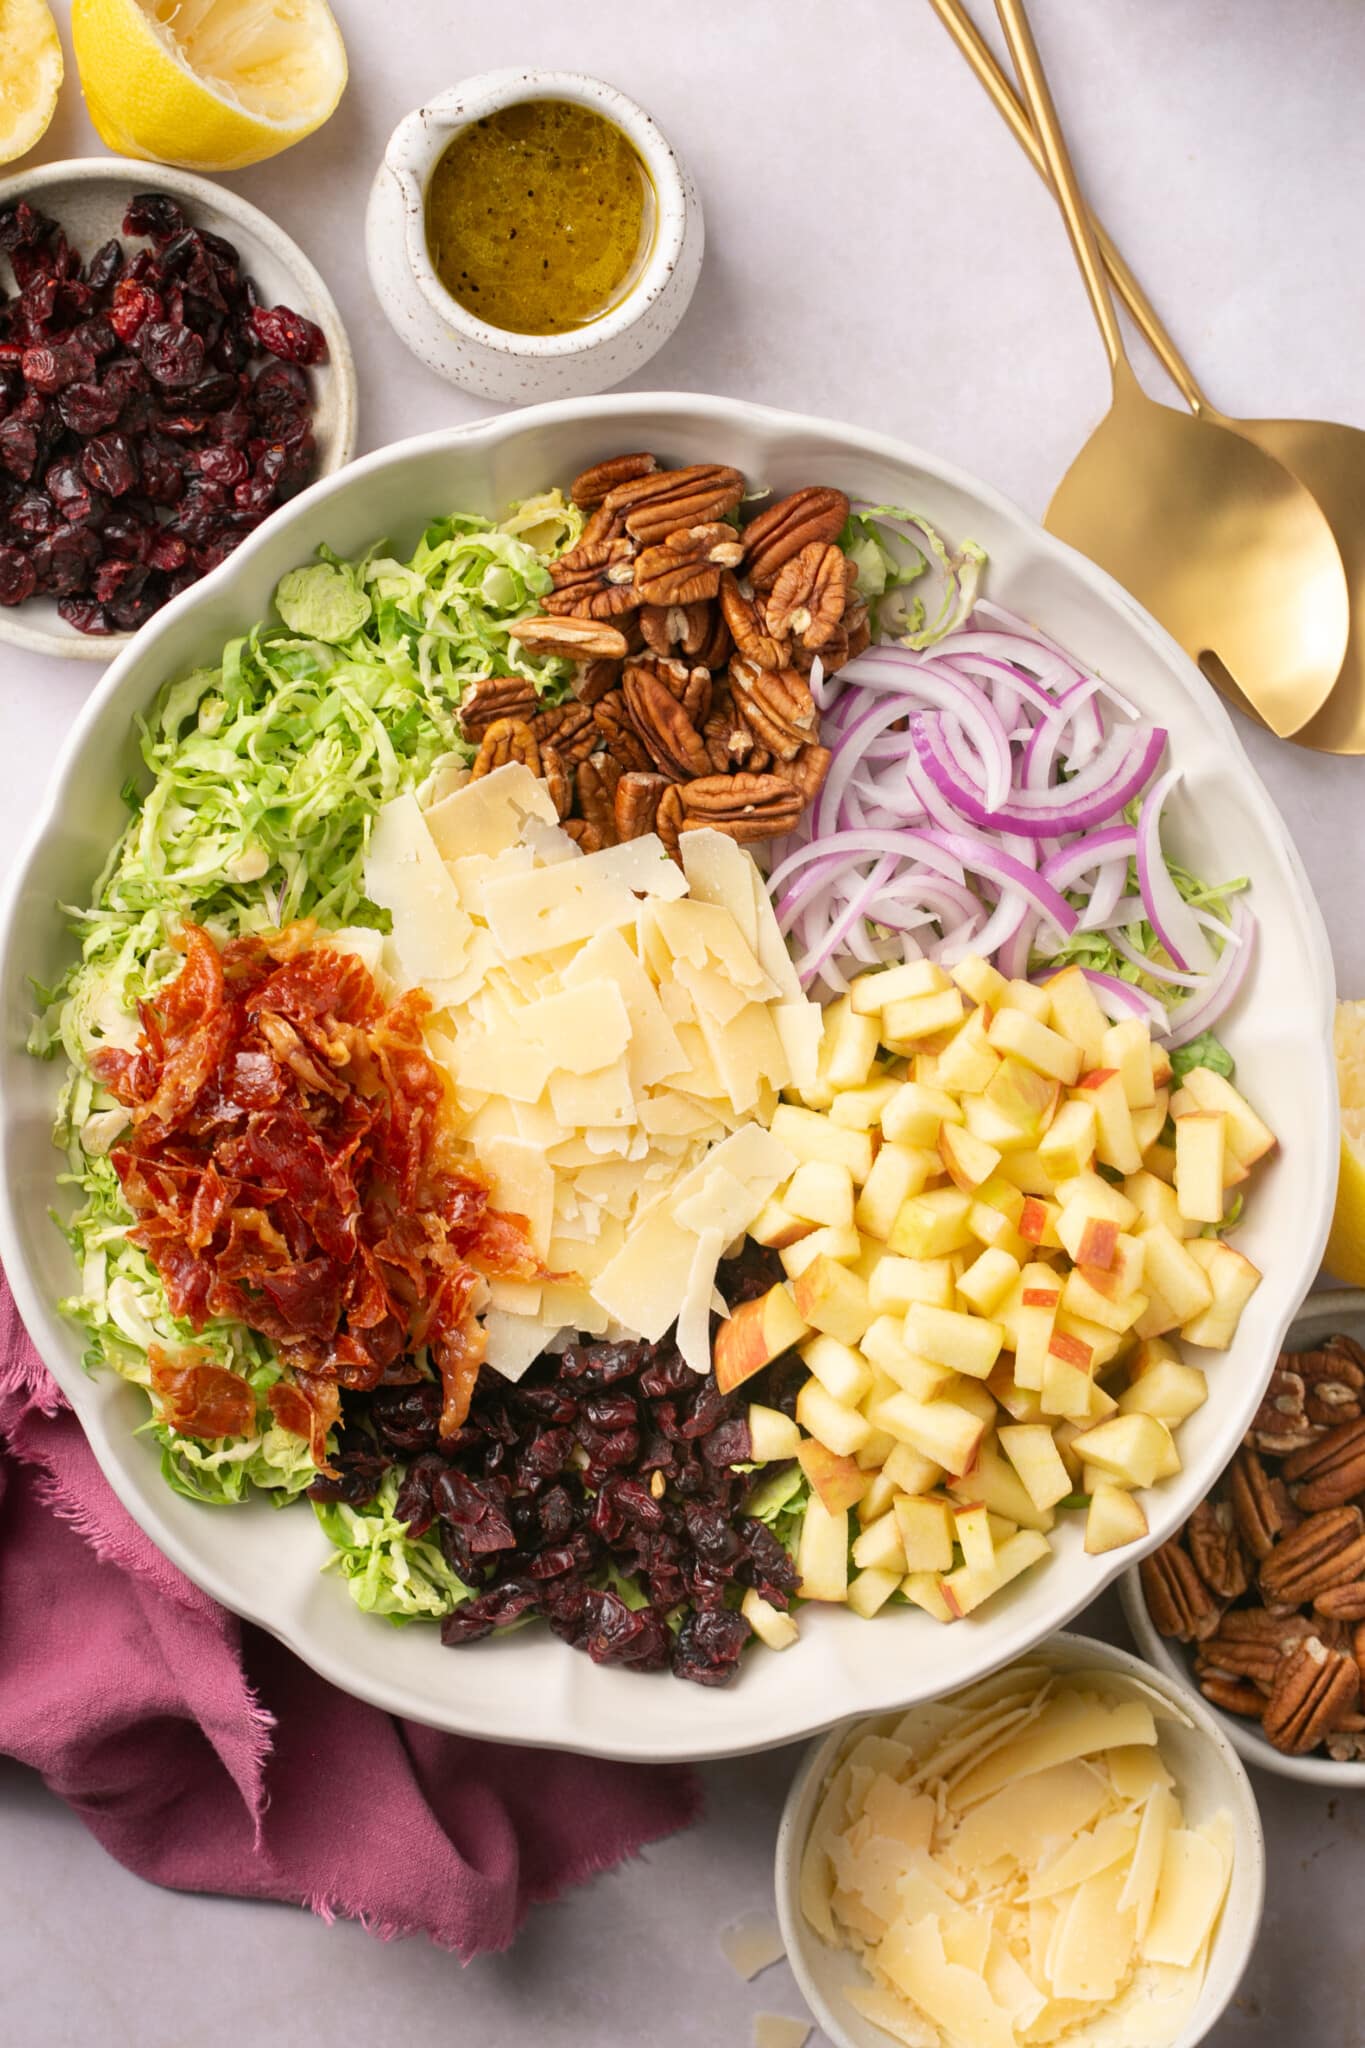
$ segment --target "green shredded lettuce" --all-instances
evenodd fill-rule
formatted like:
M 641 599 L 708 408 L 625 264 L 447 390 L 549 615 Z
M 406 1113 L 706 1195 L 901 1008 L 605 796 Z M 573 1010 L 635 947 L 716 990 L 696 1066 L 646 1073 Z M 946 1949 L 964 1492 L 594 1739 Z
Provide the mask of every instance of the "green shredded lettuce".
M 850 515 L 839 542 L 858 569 L 857 592 L 868 602 L 880 631 L 916 651 L 930 647 L 966 620 L 972 610 L 987 553 L 974 541 L 965 541 L 954 553 L 921 515 L 905 507 L 883 505 Z M 905 592 L 927 573 L 931 556 L 941 583 L 937 610 L 930 620 L 922 595 L 907 598 Z M 884 524 L 888 519 L 909 525 L 922 536 L 928 551 Z
M 1234 1079 L 1235 1063 L 1231 1054 L 1212 1030 L 1206 1030 L 1171 1053 L 1170 1057 L 1173 1074 L 1178 1079 L 1183 1079 L 1193 1068 L 1204 1067 L 1229 1080 Z
M 767 1525 L 784 1548 L 794 1555 L 810 1493 L 809 1482 L 801 1466 L 794 1462 L 777 1468 L 757 1483 L 745 1500 L 743 1512 Z
M 443 1617 L 473 1594 L 457 1577 L 433 1536 L 409 1537 L 407 1521 L 398 1520 L 394 1512 L 400 1480 L 398 1467 L 386 1471 L 375 1497 L 361 1509 L 342 1503 L 313 1503 L 317 1520 L 335 1549 L 327 1564 L 340 1572 L 354 1601 L 364 1611 L 389 1617 L 395 1622 Z

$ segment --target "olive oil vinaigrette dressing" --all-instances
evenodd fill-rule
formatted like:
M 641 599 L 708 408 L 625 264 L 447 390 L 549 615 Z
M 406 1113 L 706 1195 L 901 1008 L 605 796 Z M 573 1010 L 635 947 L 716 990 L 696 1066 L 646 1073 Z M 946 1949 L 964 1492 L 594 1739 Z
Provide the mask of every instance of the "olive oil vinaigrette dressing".
M 506 331 L 536 336 L 571 332 L 600 318 L 626 298 L 646 265 L 655 232 L 655 193 L 648 171 L 628 137 L 602 114 L 568 101 L 545 99 L 517 103 L 471 123 L 455 136 L 433 169 L 426 197 L 426 228 L 431 261 L 443 286 L 466 312 Z

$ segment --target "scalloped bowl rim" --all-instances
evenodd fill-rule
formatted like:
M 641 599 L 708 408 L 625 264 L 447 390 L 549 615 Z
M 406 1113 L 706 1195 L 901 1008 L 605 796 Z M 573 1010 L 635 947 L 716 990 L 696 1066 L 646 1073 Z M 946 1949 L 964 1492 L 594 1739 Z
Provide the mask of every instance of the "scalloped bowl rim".
M 222 640 L 262 616 L 275 581 L 341 521 L 355 522 L 389 491 L 395 526 L 409 518 L 416 475 L 477 468 L 487 498 L 534 486 L 507 480 L 541 443 L 558 449 L 539 473 L 566 476 L 610 446 L 656 445 L 667 461 L 717 449 L 781 489 L 809 479 L 816 466 L 858 490 L 859 475 L 898 502 L 912 491 L 947 525 L 974 524 L 992 552 L 1002 596 L 1037 606 L 1098 665 L 1124 667 L 1117 680 L 1139 699 L 1154 693 L 1205 799 L 1188 811 L 1187 837 L 1214 830 L 1256 855 L 1259 909 L 1281 971 L 1255 963 L 1239 1003 L 1257 994 L 1257 1034 L 1241 1025 L 1241 1048 L 1265 1066 L 1261 1108 L 1284 1095 L 1297 1140 L 1271 1172 L 1247 1234 L 1275 1225 L 1255 1328 L 1243 1327 L 1213 1437 L 1183 1473 L 1148 1496 L 1151 1549 L 1182 1521 L 1240 1440 L 1293 1313 L 1317 1265 L 1329 1224 L 1336 1170 L 1336 1093 L 1330 1041 L 1333 969 L 1320 913 L 1284 826 L 1246 758 L 1225 709 L 1179 648 L 1109 577 L 964 472 L 884 435 L 737 401 L 691 394 L 630 394 L 555 402 L 424 436 L 375 452 L 313 485 L 254 533 L 226 563 L 155 616 L 104 675 L 71 732 L 7 892 L 0 924 L 0 994 L 8 1017 L 0 1057 L 0 1249 L 23 1319 L 79 1417 L 113 1489 L 153 1541 L 209 1595 L 273 1633 L 330 1681 L 388 1711 L 456 1732 L 642 1760 L 734 1755 L 805 1736 L 836 1721 L 956 1690 L 1017 1657 L 1068 1621 L 1134 1560 L 1133 1549 L 1084 1560 L 1072 1528 L 1044 1568 L 1011 1586 L 982 1616 L 945 1630 L 909 1609 L 870 1628 L 847 1611 L 806 1613 L 798 1647 L 750 1659 L 735 1686 L 716 1692 L 599 1668 L 534 1629 L 447 1656 L 432 1630 L 387 1631 L 356 1611 L 333 1580 L 317 1578 L 322 1549 L 306 1553 L 264 1504 L 217 1516 L 171 1493 L 146 1442 L 131 1442 L 128 1423 L 142 1397 L 111 1375 L 87 1377 L 74 1331 L 57 1314 L 46 1214 L 56 1153 L 39 1149 L 36 1065 L 21 1052 L 36 943 L 49 944 L 58 879 L 42 889 L 48 844 L 94 828 L 78 811 L 81 785 L 108 788 L 107 754 L 160 683 L 192 661 L 161 650 L 216 621 Z M 222 618 L 244 586 L 268 593 L 223 631 Z

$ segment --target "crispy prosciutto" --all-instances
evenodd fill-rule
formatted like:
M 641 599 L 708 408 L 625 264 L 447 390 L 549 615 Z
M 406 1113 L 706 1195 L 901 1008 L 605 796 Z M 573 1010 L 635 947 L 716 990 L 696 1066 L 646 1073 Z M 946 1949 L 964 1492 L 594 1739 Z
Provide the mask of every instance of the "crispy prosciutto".
M 174 1310 L 198 1330 L 212 1319 L 236 1319 L 270 1339 L 292 1376 L 267 1394 L 276 1421 L 308 1439 L 320 1467 L 343 1389 L 401 1383 L 420 1376 L 413 1352 L 427 1346 L 443 1381 L 442 1433 L 455 1432 L 465 1419 L 485 1344 L 476 1312 L 483 1277 L 544 1278 L 522 1218 L 490 1207 L 488 1184 L 476 1168 L 455 1160 L 444 1119 L 445 1082 L 423 1046 L 424 994 L 411 990 L 387 1008 L 367 967 L 302 924 L 218 946 L 203 928 L 187 924 L 178 942 L 186 957 L 180 974 L 143 1007 L 137 1051 L 102 1050 L 91 1063 L 98 1077 L 131 1112 L 131 1133 L 111 1157 L 137 1222 L 131 1238 L 153 1257 Z M 185 1432 L 216 1437 L 254 1428 L 254 1400 L 243 1381 L 190 1350 L 153 1361 L 153 1384 L 168 1419 Z

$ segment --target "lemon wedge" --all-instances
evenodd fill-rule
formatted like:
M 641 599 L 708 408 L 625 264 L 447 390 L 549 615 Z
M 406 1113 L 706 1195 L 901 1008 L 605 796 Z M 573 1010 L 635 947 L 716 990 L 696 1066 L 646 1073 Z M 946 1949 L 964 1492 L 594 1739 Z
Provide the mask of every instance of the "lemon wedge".
M 1365 1000 L 1337 1003 L 1334 1033 L 1342 1129 L 1339 1178 L 1335 1210 L 1324 1262 L 1335 1277 L 1354 1285 L 1365 1286 Z
M 314 132 L 334 111 L 347 81 L 346 49 L 326 0 L 73 0 L 72 31 L 76 59 L 90 116 L 104 143 L 119 153 L 206 171 L 229 171 L 269 158 Z
M 9 162 L 25 154 L 40 140 L 51 122 L 65 69 L 57 28 L 45 0 L 4 0 L 0 8 L 0 162 Z

